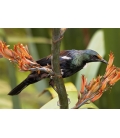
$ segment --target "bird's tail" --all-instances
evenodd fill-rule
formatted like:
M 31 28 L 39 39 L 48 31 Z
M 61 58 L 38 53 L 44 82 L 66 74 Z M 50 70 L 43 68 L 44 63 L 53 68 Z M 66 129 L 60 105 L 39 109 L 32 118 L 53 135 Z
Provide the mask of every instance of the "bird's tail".
M 7 94 L 10 95 L 18 95 L 23 89 L 29 85 L 29 83 L 27 83 L 26 79 L 23 81 L 13 89 Z
M 42 71 L 39 75 L 37 72 L 32 72 L 28 77 L 13 89 L 7 94 L 10 95 L 17 95 L 25 88 L 29 85 L 37 82 L 45 78 L 48 78 L 50 76 L 48 74 L 43 72 L 42 74 Z

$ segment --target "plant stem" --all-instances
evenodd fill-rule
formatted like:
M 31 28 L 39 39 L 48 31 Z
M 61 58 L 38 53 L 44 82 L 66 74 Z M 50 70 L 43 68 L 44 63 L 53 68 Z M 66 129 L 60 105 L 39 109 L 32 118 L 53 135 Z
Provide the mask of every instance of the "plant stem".
M 60 108 L 63 109 L 68 109 L 68 100 L 66 90 L 64 85 L 63 78 L 61 76 L 60 66 L 59 62 L 59 58 L 60 48 L 61 40 L 65 31 L 65 29 L 55 28 L 52 31 L 52 48 L 51 46 L 52 56 L 53 56 L 52 59 L 52 67 L 53 71 L 55 74 L 54 78 L 53 76 L 54 84 L 55 84 L 59 99 L 60 104 Z

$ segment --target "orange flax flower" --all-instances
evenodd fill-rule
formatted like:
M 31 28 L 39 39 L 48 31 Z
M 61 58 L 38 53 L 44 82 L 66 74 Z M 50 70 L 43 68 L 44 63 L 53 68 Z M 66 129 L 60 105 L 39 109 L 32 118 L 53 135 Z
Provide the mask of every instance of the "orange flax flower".
M 97 79 L 92 79 L 89 84 L 90 85 L 86 85 L 86 89 L 88 90 L 95 84 L 96 80 Z
M 114 85 L 120 78 L 120 72 L 117 72 L 116 76 L 111 79 L 109 83 L 110 85 Z
M 21 54 L 25 56 L 23 57 L 29 58 L 27 59 L 33 60 L 31 55 L 27 52 L 29 52 L 27 46 L 26 47 L 22 44 L 17 44 L 19 45 L 15 45 L 14 48 L 15 52 L 20 56 L 21 56 Z
M 108 66 L 107 64 L 106 73 L 110 67 L 113 66 L 114 56 L 112 52 L 110 52 L 109 57 Z
M 113 66 L 109 67 L 106 72 L 104 76 L 105 78 L 109 76 L 109 75 L 114 73 L 115 71 L 116 73 L 116 68 L 113 64 Z M 108 66 L 109 66 L 109 65 L 108 64 Z
M 106 89 L 107 85 L 110 80 L 107 78 L 101 83 L 101 87 L 100 90 L 103 91 Z
M 80 93 L 83 93 L 85 89 L 86 83 L 87 85 L 87 80 L 84 76 L 83 74 L 82 77 L 81 88 Z
M 91 102 L 93 102 L 97 100 L 101 97 L 103 93 L 102 90 L 101 91 L 100 89 L 98 94 L 94 96 L 95 97 L 91 99 Z
M 27 46 L 25 46 L 22 44 L 20 44 L 14 45 L 14 49 L 13 50 L 8 48 L 8 47 L 4 42 L 0 41 L 0 54 L 4 57 L 15 63 L 17 63 L 18 66 L 21 71 L 29 71 L 31 67 L 32 68 L 40 67 L 40 65 L 35 62 L 32 57 L 29 53 Z
M 4 42 L 0 41 L 0 54 L 4 57 L 10 60 L 14 60 L 14 52 L 10 49 L 8 49 L 9 45 L 8 47 Z
M 109 58 L 108 65 L 107 65 L 105 74 L 103 76 L 99 76 L 95 79 L 92 79 L 92 81 L 89 81 L 91 82 L 87 84 L 87 83 L 88 82 L 83 80 L 88 80 L 83 76 L 82 75 L 82 80 L 80 94 L 79 94 L 80 96 L 77 103 L 75 108 L 81 106 L 89 101 L 93 102 L 99 99 L 105 91 L 109 89 L 119 80 L 120 80 L 120 68 L 119 68 L 114 65 L 113 66 L 114 56 L 112 52 L 109 54 Z

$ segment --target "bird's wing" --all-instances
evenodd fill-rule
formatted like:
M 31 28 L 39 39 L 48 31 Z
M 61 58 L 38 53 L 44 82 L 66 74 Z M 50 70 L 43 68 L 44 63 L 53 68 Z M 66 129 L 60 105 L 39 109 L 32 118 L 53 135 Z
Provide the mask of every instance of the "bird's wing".
M 63 56 L 70 57 L 72 56 L 72 53 L 74 53 L 74 50 L 65 50 L 60 52 L 60 57 L 65 57 Z
M 46 57 L 36 61 L 36 62 L 42 66 L 47 66 L 47 64 L 51 65 L 51 55 L 50 55 Z
M 69 60 L 73 57 L 71 55 L 73 51 L 73 49 L 71 53 L 71 50 L 63 50 L 65 51 L 61 51 L 60 54 L 60 64 L 65 61 Z M 36 62 L 42 66 L 46 66 L 47 64 L 51 65 L 51 55 L 50 55 L 46 57 L 36 61 Z

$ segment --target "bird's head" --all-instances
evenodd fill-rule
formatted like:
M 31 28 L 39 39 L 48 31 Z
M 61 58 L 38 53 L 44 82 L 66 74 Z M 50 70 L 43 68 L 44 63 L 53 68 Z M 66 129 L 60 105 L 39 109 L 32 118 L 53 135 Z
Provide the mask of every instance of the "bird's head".
M 97 52 L 93 50 L 87 49 L 88 50 L 84 50 L 84 58 L 86 62 L 102 62 L 107 64 L 107 61 L 102 58 Z

